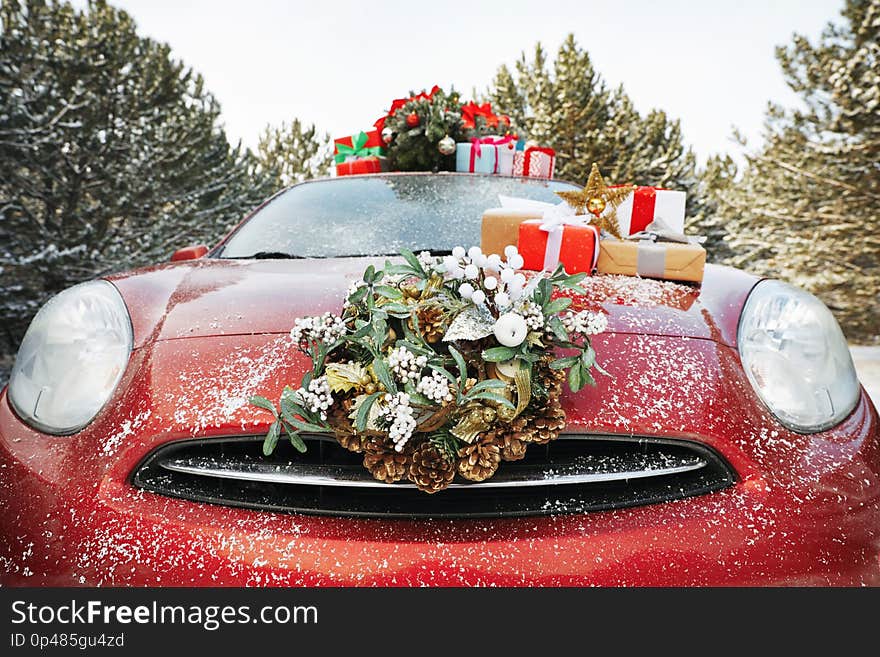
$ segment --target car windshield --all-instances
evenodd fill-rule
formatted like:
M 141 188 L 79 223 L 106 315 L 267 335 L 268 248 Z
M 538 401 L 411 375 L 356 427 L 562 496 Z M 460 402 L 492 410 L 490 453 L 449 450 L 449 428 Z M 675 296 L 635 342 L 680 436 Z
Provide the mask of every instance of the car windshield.
M 275 257 L 330 257 L 386 255 L 398 253 L 402 247 L 414 251 L 429 250 L 436 253 L 449 251 L 456 245 L 480 244 L 481 215 L 488 208 L 499 206 L 498 194 L 556 203 L 559 199 L 554 191 L 578 188 L 570 183 L 535 179 L 446 174 L 389 175 L 325 179 L 296 186 L 280 194 L 258 211 L 227 240 L 218 255 L 224 258 Z

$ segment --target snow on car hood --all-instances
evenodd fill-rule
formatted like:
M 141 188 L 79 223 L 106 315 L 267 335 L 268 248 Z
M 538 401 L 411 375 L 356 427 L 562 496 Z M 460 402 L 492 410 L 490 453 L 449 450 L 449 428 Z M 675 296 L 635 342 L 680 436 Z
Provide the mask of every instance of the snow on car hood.
M 163 265 L 108 277 L 123 295 L 132 317 L 136 347 L 152 341 L 215 336 L 288 332 L 296 317 L 339 311 L 349 284 L 358 278 L 369 264 L 383 265 L 384 259 L 362 258 L 271 260 L 234 260 L 208 259 Z M 586 278 L 587 295 L 576 300 L 575 307 L 592 307 L 608 313 L 610 332 L 709 339 L 734 347 L 739 315 L 747 294 L 756 282 L 756 278 L 734 269 L 708 265 L 702 287 L 634 277 L 600 275 Z

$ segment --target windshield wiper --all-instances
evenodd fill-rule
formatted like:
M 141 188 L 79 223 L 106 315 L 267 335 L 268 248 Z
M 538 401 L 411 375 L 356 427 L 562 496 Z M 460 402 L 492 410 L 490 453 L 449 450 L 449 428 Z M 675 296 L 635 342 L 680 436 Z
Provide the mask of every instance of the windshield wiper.
M 238 256 L 228 258 L 230 259 L 303 259 L 308 256 L 297 255 L 279 251 L 260 251 L 248 256 Z

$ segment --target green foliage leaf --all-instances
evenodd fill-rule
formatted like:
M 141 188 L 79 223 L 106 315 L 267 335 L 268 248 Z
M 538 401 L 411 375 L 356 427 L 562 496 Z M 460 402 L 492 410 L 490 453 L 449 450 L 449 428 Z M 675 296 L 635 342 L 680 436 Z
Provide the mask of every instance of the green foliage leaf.
M 568 297 L 561 297 L 548 301 L 543 308 L 544 315 L 552 315 L 566 310 L 572 304 L 572 299 Z
M 292 431 L 285 423 L 284 428 L 286 432 L 290 443 L 297 451 L 301 453 L 306 453 L 307 449 L 306 445 L 297 431 Z
M 459 379 L 460 381 L 459 388 L 463 388 L 467 378 L 467 366 L 465 360 L 458 350 L 456 350 L 453 346 L 449 346 L 449 351 L 455 362 L 459 372 Z
M 368 284 L 372 284 L 376 271 L 374 265 L 370 264 L 366 269 L 363 275 L 362 279 L 364 283 Z
M 348 298 L 348 302 L 352 305 L 356 305 L 362 302 L 366 296 L 369 291 L 367 287 L 363 286 L 356 289 Z
M 576 356 L 568 356 L 566 357 L 562 357 L 552 361 L 549 365 L 550 368 L 556 370 L 566 369 L 572 367 L 578 362 L 579 358 Z
M 316 433 L 328 433 L 332 432 L 331 428 L 295 418 L 291 418 L 288 422 L 298 430 Z
M 250 397 L 249 402 L 250 404 L 271 412 L 273 416 L 277 417 L 277 413 L 275 405 L 270 401 L 266 398 L 258 395 L 253 395 L 255 396 Z
M 508 388 L 508 384 L 498 379 L 487 379 L 478 382 L 473 387 L 465 396 L 466 398 L 471 399 L 475 395 L 488 390 L 496 390 Z
M 367 396 L 360 404 L 357 411 L 355 419 L 355 428 L 359 431 L 365 430 L 370 410 L 377 399 L 385 393 L 377 392 Z
M 405 249 L 401 249 L 400 252 L 401 256 L 403 257 L 416 273 L 425 278 L 426 273 L 415 255 L 412 251 Z
M 379 380 L 385 387 L 388 392 L 393 393 L 397 393 L 397 388 L 391 374 L 386 361 L 381 357 L 375 357 L 372 363 L 374 373 Z
M 398 289 L 394 287 L 386 285 L 377 285 L 374 289 L 375 293 L 385 298 L 393 300 L 399 300 L 403 298 L 403 293 Z
M 547 326 L 558 340 L 565 342 L 569 341 L 568 333 L 559 317 L 555 315 L 552 316 L 547 319 Z
M 500 362 L 508 360 L 516 356 L 517 352 L 514 348 L 502 346 L 485 349 L 482 353 L 483 360 L 490 362 Z
M 568 382 L 570 390 L 575 393 L 584 387 L 585 382 L 582 376 L 582 369 L 578 363 L 569 370 L 568 377 Z
M 581 361 L 584 367 L 588 369 L 594 365 L 596 360 L 596 354 L 592 347 L 589 346 L 583 350 L 581 354 Z
M 512 410 L 516 409 L 515 405 L 509 400 L 502 396 L 489 392 L 482 392 L 468 398 L 474 400 L 483 399 L 493 401 L 511 409 Z
M 276 420 L 270 427 L 263 443 L 263 454 L 266 456 L 270 456 L 276 447 L 280 434 L 281 424 L 279 420 Z

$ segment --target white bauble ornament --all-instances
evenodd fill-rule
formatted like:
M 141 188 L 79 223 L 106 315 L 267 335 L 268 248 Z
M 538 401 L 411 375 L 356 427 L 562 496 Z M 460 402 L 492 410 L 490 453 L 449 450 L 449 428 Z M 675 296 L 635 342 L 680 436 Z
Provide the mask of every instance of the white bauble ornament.
M 437 147 L 439 152 L 443 155 L 447 156 L 452 154 L 456 152 L 456 144 L 454 140 L 448 135 L 439 140 Z
M 495 322 L 493 332 L 496 338 L 501 345 L 509 347 L 515 347 L 520 345 L 526 339 L 528 332 L 528 326 L 524 318 L 520 315 L 514 312 L 509 312 L 499 317 Z
M 390 144 L 393 139 L 393 130 L 389 127 L 384 127 L 381 133 L 381 137 L 384 144 Z

